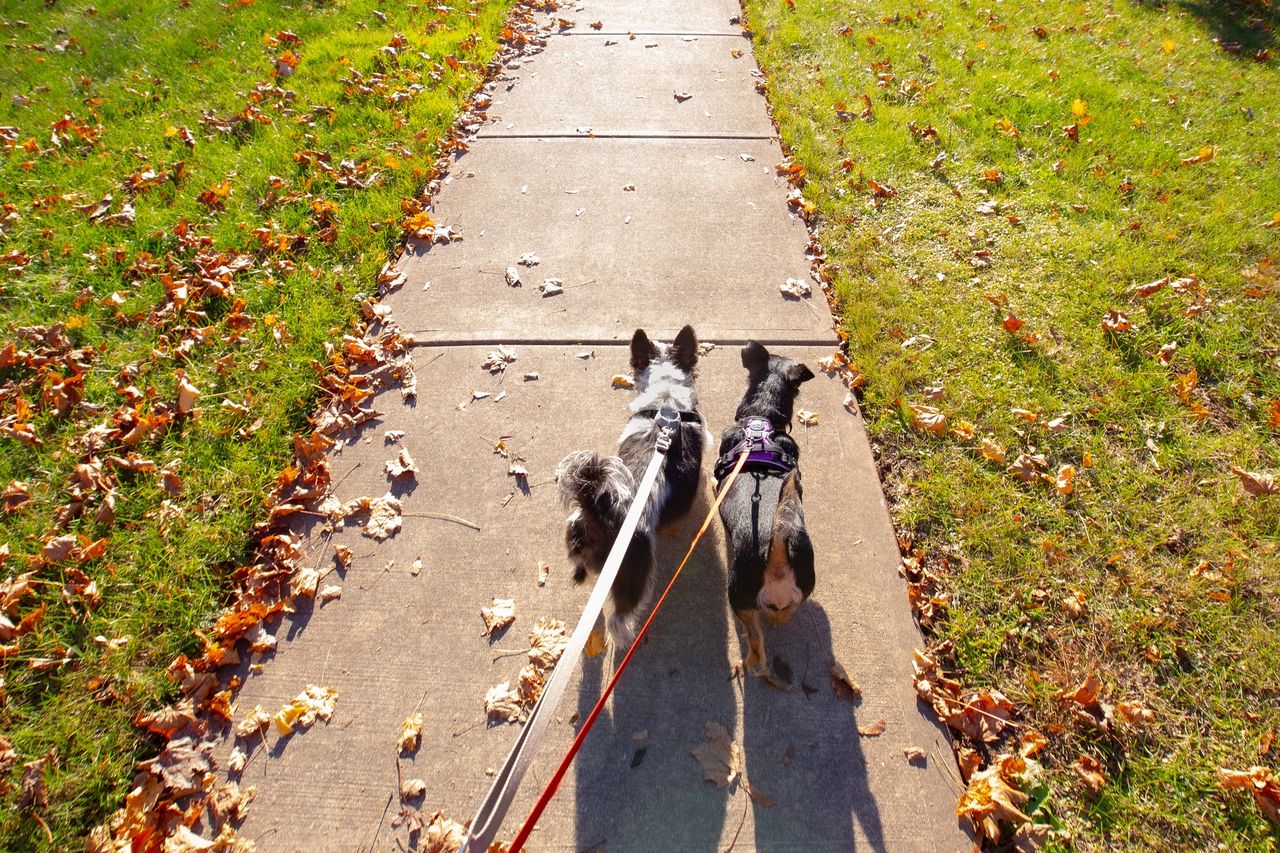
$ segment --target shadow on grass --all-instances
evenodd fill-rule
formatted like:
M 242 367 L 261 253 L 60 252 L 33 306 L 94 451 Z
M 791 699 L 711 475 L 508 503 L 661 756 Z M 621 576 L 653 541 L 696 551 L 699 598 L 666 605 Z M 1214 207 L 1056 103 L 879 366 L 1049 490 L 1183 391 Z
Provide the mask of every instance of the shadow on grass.
M 1137 7 L 1158 10 L 1179 9 L 1197 18 L 1212 32 L 1225 52 L 1242 60 L 1265 61 L 1276 45 L 1276 29 L 1280 24 L 1280 8 L 1264 0 L 1184 0 L 1173 4 L 1138 1 Z

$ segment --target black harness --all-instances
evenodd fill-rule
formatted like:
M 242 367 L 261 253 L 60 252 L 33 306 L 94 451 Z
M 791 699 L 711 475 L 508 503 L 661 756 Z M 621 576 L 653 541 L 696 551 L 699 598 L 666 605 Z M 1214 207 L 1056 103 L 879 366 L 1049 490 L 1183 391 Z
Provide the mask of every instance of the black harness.
M 717 482 L 722 481 L 744 453 L 749 456 L 742 470 L 784 476 L 791 473 L 798 465 L 797 457 L 773 439 L 775 431 L 770 419 L 752 416 L 741 420 L 740 425 L 744 433 L 744 439 L 717 460 L 714 471 Z

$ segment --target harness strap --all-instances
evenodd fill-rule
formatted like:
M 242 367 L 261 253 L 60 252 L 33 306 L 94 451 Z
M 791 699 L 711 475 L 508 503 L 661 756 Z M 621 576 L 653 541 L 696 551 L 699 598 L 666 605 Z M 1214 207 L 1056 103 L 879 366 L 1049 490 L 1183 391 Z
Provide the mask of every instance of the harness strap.
M 462 849 L 471 853 L 484 853 L 494 839 L 533 757 L 533 753 L 550 723 L 552 715 L 576 668 L 589 636 L 602 610 L 655 484 L 679 420 L 674 410 L 661 410 L 655 421 L 660 429 L 653 455 L 637 489 L 630 507 L 581 616 L 558 662 L 490 789 L 471 822 L 467 840 Z

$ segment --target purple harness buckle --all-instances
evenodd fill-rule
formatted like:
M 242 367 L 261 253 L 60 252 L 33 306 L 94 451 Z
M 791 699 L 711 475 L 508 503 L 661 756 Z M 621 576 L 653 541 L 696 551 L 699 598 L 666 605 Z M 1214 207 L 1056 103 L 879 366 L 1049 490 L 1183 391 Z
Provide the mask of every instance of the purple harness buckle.
M 722 480 L 734 466 L 741 454 L 748 454 L 743 469 L 775 471 L 782 474 L 788 474 L 796 468 L 796 458 L 773 439 L 774 427 L 767 418 L 755 417 L 743 418 L 740 424 L 744 432 L 744 437 L 741 442 L 717 461 L 714 471 L 717 481 Z

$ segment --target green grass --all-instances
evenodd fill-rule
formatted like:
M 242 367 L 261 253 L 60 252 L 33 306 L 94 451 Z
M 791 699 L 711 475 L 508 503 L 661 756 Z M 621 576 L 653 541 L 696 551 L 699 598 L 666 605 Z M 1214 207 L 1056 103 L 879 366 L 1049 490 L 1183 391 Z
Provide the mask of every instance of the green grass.
M 33 499 L 13 512 L 0 512 L 0 541 L 7 547 L 0 578 L 34 570 L 34 591 L 7 611 L 13 623 L 48 605 L 36 628 L 11 641 L 0 681 L 0 736 L 13 747 L 17 761 L 0 776 L 0 848 L 69 849 L 120 804 L 135 763 L 155 746 L 130 720 L 140 711 L 154 709 L 173 689 L 163 670 L 180 653 L 200 652 L 199 632 L 227 599 L 231 569 L 245 557 L 252 525 L 265 517 L 264 501 L 316 399 L 316 367 L 358 316 L 358 296 L 376 291 L 376 273 L 400 240 L 402 204 L 423 189 L 444 135 L 493 54 L 510 0 L 467 0 L 442 7 L 357 0 L 231 0 L 107 0 L 49 3 L 25 0 L 4 5 L 5 70 L 0 73 L 0 125 L 15 128 L 0 160 L 0 319 L 0 348 L 39 349 L 14 328 L 63 326 L 84 366 L 82 402 L 60 416 L 48 394 L 68 369 L 25 357 L 0 370 L 0 423 L 31 422 L 40 447 L 0 436 L 0 488 L 25 481 Z M 88 489 L 82 514 L 68 514 L 75 468 L 89 456 L 84 438 L 128 404 L 117 387 L 138 388 L 143 414 L 175 405 L 179 367 L 200 390 L 198 417 L 181 417 L 131 448 L 160 467 L 173 464 L 182 491 L 166 494 L 156 472 L 117 473 L 115 523 L 95 521 L 102 494 Z M 253 264 L 230 277 L 235 293 L 206 293 L 166 316 L 165 272 L 191 273 L 194 251 L 177 237 L 183 222 L 217 253 L 250 255 Z M 64 533 L 106 542 L 102 556 L 43 565 L 35 557 L 47 539 Z M 379 178 L 368 188 L 353 188 L 298 158 L 307 150 L 360 164 Z M 21 766 L 49 752 L 47 806 L 19 809 Z M 94 224 L 76 208 L 109 195 L 137 210 L 133 224 Z M 100 600 L 93 608 L 61 592 L 74 566 L 95 580 Z M 235 116 L 254 101 L 264 118 L 225 134 L 200 119 Z M 364 96 L 343 80 L 386 72 L 387 89 Z M 124 181 L 150 168 L 159 185 L 131 194 Z M 290 49 L 299 59 L 291 75 L 272 76 L 278 60 Z M 199 198 L 216 186 L 230 187 L 219 210 Z M 252 321 L 232 340 L 236 299 Z M 394 61 L 382 51 L 398 32 L 406 39 Z M 122 455 L 127 448 L 109 439 L 97 456 Z M 116 650 L 94 640 L 128 638 Z M 297 234 L 309 238 L 304 249 L 286 239 Z M 195 147 L 183 144 L 181 129 L 190 129 Z M 314 204 L 334 203 L 329 219 Z
M 1260 754 L 1260 738 L 1280 725 L 1280 497 L 1249 497 L 1229 467 L 1277 473 L 1280 463 L 1280 229 L 1262 227 L 1280 212 L 1278 13 L 1264 3 L 1072 4 L 1013 0 L 992 6 L 949 0 L 897 3 L 747 0 L 746 7 L 783 140 L 808 173 L 804 194 L 813 204 L 854 360 L 867 377 L 864 406 L 899 528 L 946 586 L 950 605 L 934 633 L 956 644 L 956 669 L 967 685 L 997 687 L 1017 702 L 1025 722 L 1050 734 L 1045 760 L 1051 813 L 1079 847 L 1275 850 L 1278 837 L 1248 796 L 1219 790 L 1216 769 L 1280 765 L 1278 753 Z M 1111 699 L 1142 700 L 1157 713 L 1154 724 L 1105 737 L 1081 729 L 1055 694 L 1098 672 Z M 988 432 L 1009 454 L 1044 453 L 1051 474 L 1066 463 L 1078 471 L 1070 497 L 1044 482 L 1023 484 L 980 454 L 978 443 Z M 907 408 L 939 384 L 949 425 L 974 424 L 975 438 L 929 434 L 913 426 Z M 1110 782 L 1095 796 L 1070 770 L 1081 753 L 1102 760 Z M 1130 288 L 1164 277 L 1196 277 L 1201 285 L 1141 298 Z M 1108 310 L 1124 311 L 1137 330 L 1109 335 L 1099 325 Z M 1075 619 L 1059 603 L 1079 591 L 1087 610 Z M 1194 368 L 1199 384 L 1180 398 L 1174 384 Z M 1000 325 L 1009 311 L 1027 324 L 1014 336 Z M 870 180 L 897 191 L 876 206 Z M 1155 357 L 1170 342 L 1179 346 L 1167 365 Z M 1213 146 L 1209 162 L 1179 164 Z M 1001 205 L 993 216 L 976 209 L 992 199 Z M 1035 424 L 1018 417 L 1013 407 L 1038 413 Z M 1079 120 L 1077 142 L 1063 132 Z M 1044 425 L 1062 415 L 1060 432 Z

